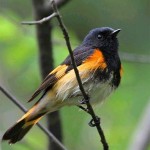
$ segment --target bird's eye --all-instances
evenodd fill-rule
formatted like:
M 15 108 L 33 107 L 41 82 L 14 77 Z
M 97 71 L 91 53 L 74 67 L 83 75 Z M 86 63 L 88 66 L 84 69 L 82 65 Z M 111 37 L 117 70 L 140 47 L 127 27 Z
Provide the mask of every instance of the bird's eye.
M 101 39 L 102 37 L 99 33 L 97 37 L 99 39 Z

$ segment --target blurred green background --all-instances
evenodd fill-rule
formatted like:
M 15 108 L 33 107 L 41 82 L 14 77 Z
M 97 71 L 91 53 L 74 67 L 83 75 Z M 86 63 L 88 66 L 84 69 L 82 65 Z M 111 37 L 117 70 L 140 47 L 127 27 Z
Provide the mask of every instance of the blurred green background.
M 142 62 L 137 62 L 136 60 L 130 61 L 122 56 L 123 74 L 121 85 L 117 91 L 103 104 L 95 107 L 96 112 L 101 118 L 104 131 L 111 150 L 126 150 L 130 142 L 135 129 L 140 120 L 141 114 L 150 99 L 150 63 L 144 63 L 144 58 L 140 55 L 145 55 L 147 59 L 150 58 L 150 0 L 123 0 L 125 1 L 115 0 L 110 1 L 104 0 L 72 0 L 60 10 L 66 25 L 69 31 L 72 45 L 74 49 L 81 41 L 91 28 L 105 26 L 109 26 L 115 28 L 121 28 L 122 31 L 119 36 L 121 56 L 124 52 L 129 54 L 138 54 L 137 60 L 142 57 Z M 33 20 L 32 1 L 8 0 L 0 0 L 0 84 L 4 85 L 7 89 L 21 101 L 28 109 L 34 103 L 26 103 L 30 96 L 39 85 L 41 81 L 38 58 L 38 51 L 34 26 L 24 26 L 20 25 L 20 22 L 26 20 Z M 89 116 L 75 107 L 64 107 L 61 111 L 63 125 L 64 143 L 68 149 L 73 150 L 96 150 L 100 147 L 102 149 L 96 129 L 88 126 L 90 118 Z M 20 142 L 10 147 L 7 143 L 0 144 L 1 150 L 27 150 L 31 149 L 42 150 L 46 149 L 47 145 L 47 136 L 35 126 L 30 133 Z M 9 100 L 0 92 L 0 137 L 23 113 Z M 53 32 L 54 58 L 55 66 L 62 62 L 64 58 L 68 55 L 67 49 L 61 32 L 56 21 L 53 21 L 55 25 Z M 46 119 L 42 119 L 41 123 L 46 124 Z

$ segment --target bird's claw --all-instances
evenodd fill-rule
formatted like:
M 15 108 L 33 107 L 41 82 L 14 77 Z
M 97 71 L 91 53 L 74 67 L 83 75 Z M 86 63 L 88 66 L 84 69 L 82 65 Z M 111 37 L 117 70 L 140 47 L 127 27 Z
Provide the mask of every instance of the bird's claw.
M 78 103 L 83 104 L 87 104 L 88 101 L 89 103 L 89 100 L 87 99 L 83 99 L 78 101 L 80 102 Z
M 100 124 L 100 118 L 96 116 L 96 121 L 93 120 L 95 119 L 91 119 L 91 120 L 88 124 L 90 125 L 88 126 L 94 127 Z

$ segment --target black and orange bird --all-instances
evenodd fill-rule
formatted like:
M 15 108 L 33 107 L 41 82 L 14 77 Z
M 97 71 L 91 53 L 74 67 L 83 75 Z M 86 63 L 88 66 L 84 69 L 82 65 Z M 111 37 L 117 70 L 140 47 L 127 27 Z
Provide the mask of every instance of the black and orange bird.
M 103 101 L 107 97 L 119 86 L 121 78 L 121 74 L 122 70 L 120 59 L 118 53 L 118 41 L 117 36 L 120 31 L 120 29 L 115 30 L 111 28 L 107 27 L 102 27 L 100 28 L 96 28 L 90 31 L 84 39 L 80 46 L 77 47 L 73 52 L 74 57 L 81 80 L 84 88 L 86 92 L 91 98 L 91 104 L 95 104 L 95 103 Z M 43 93 L 41 97 L 27 113 L 20 119 L 9 129 L 6 132 L 3 136 L 3 140 L 7 140 L 11 144 L 15 143 L 23 138 L 26 134 L 45 114 L 53 112 L 59 109 L 64 106 L 73 105 L 79 105 L 79 100 L 83 98 L 82 94 L 79 88 L 78 82 L 77 82 L 75 73 L 72 65 L 70 56 L 68 56 L 59 66 L 49 73 L 40 86 L 35 92 L 32 96 L 29 101 L 33 100 L 41 93 Z

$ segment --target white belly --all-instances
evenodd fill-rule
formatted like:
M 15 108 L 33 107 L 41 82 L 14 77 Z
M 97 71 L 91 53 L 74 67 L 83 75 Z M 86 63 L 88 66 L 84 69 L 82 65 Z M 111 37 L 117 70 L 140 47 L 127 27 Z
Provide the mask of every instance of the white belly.
M 93 88 L 90 93 L 91 97 L 91 103 L 93 104 L 101 102 L 107 98 L 112 92 L 113 90 L 114 92 L 114 87 L 113 87 L 108 83 L 98 83 L 97 85 L 93 86 Z
M 98 82 L 100 83 L 90 83 L 90 82 L 85 85 L 84 84 L 84 88 L 86 92 L 90 97 L 91 104 L 94 104 L 99 103 L 106 99 L 115 89 L 116 88 L 112 86 L 109 82 L 102 83 Z M 83 97 L 80 91 L 79 87 L 75 87 L 77 88 L 73 89 L 72 93 L 74 94 L 73 96 L 69 97 L 66 99 L 64 99 L 64 103 L 70 105 L 79 105 L 79 101 L 83 99 Z

